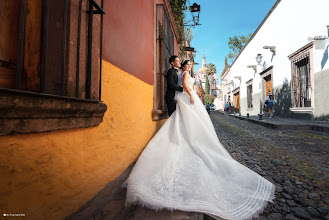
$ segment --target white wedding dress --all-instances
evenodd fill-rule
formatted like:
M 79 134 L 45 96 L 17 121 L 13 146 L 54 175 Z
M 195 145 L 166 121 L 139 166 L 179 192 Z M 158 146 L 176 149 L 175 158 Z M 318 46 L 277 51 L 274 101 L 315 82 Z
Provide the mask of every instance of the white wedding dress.
M 177 105 L 176 110 L 148 144 L 140 156 L 129 177 L 122 186 L 127 187 L 126 206 L 133 204 L 140 204 L 158 210 L 163 208 L 204 213 L 217 219 L 221 218 L 233 220 L 250 219 L 262 212 L 266 205 L 274 199 L 274 185 L 270 182 L 256 173 L 234 160 L 219 141 L 212 123 L 204 106 L 195 91 L 191 90 L 195 103 L 191 105 L 189 95 L 185 92 L 176 92 Z M 194 83 L 194 79 L 189 76 L 188 83 L 190 89 Z M 180 83 L 182 77 L 179 73 Z

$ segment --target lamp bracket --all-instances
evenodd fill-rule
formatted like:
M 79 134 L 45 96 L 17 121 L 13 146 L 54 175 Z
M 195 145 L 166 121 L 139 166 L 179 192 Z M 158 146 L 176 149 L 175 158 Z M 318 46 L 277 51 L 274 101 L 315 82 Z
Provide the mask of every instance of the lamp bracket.
M 252 68 L 255 72 L 256 74 L 257 70 L 257 66 L 255 65 L 248 65 L 247 68 Z
M 275 55 L 276 55 L 276 46 L 264 46 L 263 49 L 270 49 L 271 52 Z

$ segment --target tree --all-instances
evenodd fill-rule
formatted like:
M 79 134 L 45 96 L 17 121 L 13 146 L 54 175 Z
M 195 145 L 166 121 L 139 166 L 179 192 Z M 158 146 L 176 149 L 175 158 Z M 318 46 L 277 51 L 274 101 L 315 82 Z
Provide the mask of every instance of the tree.
M 223 75 L 227 70 L 230 66 L 229 64 L 228 66 L 227 57 L 225 57 L 225 66 L 221 74 L 222 77 Z
M 214 74 L 216 74 L 216 68 L 214 64 L 211 63 L 207 64 L 207 65 L 205 73 L 206 71 L 206 77 L 205 90 L 205 94 L 210 94 L 210 90 L 209 75 Z
M 205 90 L 205 94 L 209 94 L 210 92 L 210 86 L 208 77 L 208 73 L 206 71 L 206 75 Z
M 208 65 L 207 63 L 206 74 L 210 75 L 208 74 L 215 74 L 216 72 L 216 68 L 214 64 L 210 63 Z
M 229 47 L 231 50 L 229 54 L 228 55 L 229 60 L 230 58 L 231 63 L 235 60 L 238 55 L 248 41 L 252 35 L 252 33 L 250 33 L 247 37 L 243 36 L 239 36 L 229 37 L 229 41 L 228 43 Z
M 204 103 L 205 105 L 210 104 L 211 105 L 212 104 L 214 100 L 214 96 L 209 94 L 206 94 L 204 97 Z

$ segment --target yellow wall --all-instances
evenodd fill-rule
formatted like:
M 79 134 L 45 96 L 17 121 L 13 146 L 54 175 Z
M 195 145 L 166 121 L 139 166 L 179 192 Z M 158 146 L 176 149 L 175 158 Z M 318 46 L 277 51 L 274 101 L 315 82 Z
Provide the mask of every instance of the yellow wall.
M 26 213 L 25 219 L 62 219 L 75 211 L 93 197 L 108 183 L 117 177 L 135 160 L 150 140 L 165 121 L 155 122 L 151 121 L 151 113 L 153 105 L 153 87 L 103 60 L 102 99 L 108 108 L 103 121 L 99 126 L 91 128 L 65 130 L 46 133 L 6 136 L 0 137 L 0 216 L 4 213 Z

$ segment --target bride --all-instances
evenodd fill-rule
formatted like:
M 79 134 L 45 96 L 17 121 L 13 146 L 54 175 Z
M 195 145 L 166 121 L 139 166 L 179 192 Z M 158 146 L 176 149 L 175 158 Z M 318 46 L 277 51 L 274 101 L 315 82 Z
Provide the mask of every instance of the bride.
M 234 160 L 219 141 L 209 116 L 198 96 L 192 88 L 195 80 L 188 75 L 191 68 L 190 60 L 185 60 L 182 64 L 183 72 L 179 77 L 185 91 L 176 93 L 177 106 L 175 111 L 145 148 L 128 178 L 123 186 L 127 187 L 126 206 L 133 204 L 140 204 L 156 210 L 163 209 L 197 212 L 209 215 L 216 219 L 222 218 L 231 220 L 250 219 L 259 215 L 269 202 L 273 201 L 275 188 L 273 184 L 251 170 Z

